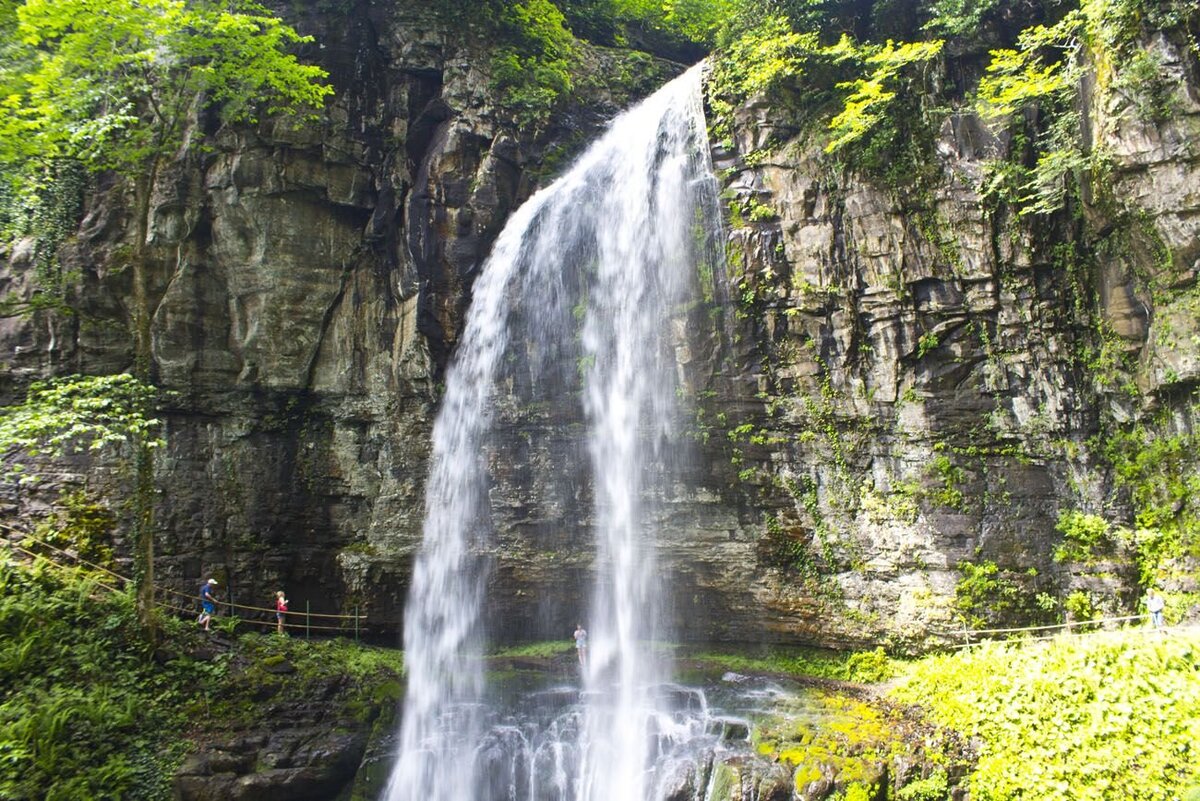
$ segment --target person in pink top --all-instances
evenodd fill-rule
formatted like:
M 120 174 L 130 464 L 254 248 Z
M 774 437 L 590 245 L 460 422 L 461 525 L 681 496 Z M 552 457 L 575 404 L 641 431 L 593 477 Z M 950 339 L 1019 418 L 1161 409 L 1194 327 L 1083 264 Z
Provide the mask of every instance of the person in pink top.
M 276 605 L 277 633 L 281 635 L 285 634 L 284 627 L 286 614 L 288 610 L 288 602 L 283 591 L 281 590 L 276 592 Z

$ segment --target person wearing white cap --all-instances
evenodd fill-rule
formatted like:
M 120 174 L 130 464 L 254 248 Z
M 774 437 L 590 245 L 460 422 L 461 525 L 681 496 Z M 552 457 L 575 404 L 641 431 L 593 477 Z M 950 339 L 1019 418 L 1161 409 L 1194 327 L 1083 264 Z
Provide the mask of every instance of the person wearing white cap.
M 202 605 L 202 611 L 197 619 L 197 623 L 202 625 L 205 631 L 209 631 L 210 622 L 213 614 L 215 613 L 216 603 L 214 593 L 214 589 L 218 583 L 215 579 L 211 578 L 201 586 L 199 593 Z

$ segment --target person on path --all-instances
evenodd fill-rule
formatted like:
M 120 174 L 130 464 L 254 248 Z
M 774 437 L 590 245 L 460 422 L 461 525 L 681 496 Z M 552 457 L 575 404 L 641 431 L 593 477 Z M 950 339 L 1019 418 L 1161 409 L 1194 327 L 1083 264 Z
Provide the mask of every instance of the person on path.
M 586 667 L 587 660 L 588 640 L 588 636 L 587 631 L 583 628 L 581 623 L 577 623 L 576 629 L 574 633 L 575 646 L 581 667 Z
M 201 599 L 202 611 L 197 619 L 197 623 L 203 626 L 205 631 L 209 631 L 211 620 L 216 608 L 216 601 L 214 593 L 214 589 L 218 583 L 215 579 L 209 578 L 201 587 L 199 593 Z
M 1157 629 L 1162 629 L 1164 625 L 1163 613 L 1165 608 L 1165 601 L 1161 595 L 1156 591 L 1152 589 L 1147 596 L 1145 602 L 1147 610 L 1150 614 L 1153 627 Z
M 283 591 L 281 590 L 276 592 L 276 606 L 277 632 L 280 636 L 285 634 L 284 628 L 286 615 L 288 610 L 288 602 Z

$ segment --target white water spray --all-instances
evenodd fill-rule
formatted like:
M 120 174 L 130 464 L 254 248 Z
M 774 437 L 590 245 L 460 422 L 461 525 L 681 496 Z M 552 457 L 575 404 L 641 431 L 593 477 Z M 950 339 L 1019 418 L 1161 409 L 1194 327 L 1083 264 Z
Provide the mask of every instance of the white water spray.
M 522 205 L 504 229 L 474 288 L 474 299 L 434 432 L 423 547 L 416 562 L 405 618 L 406 690 L 398 759 L 385 796 L 390 801 L 461 801 L 496 798 L 637 801 L 653 794 L 654 756 L 672 736 L 660 686 L 666 678 L 650 648 L 658 630 L 661 576 L 657 576 L 652 521 L 654 504 L 669 489 L 676 436 L 678 371 L 673 350 L 683 333 L 688 302 L 699 296 L 700 263 L 712 266 L 712 233 L 716 230 L 715 195 L 700 97 L 700 68 L 694 68 L 618 119 L 566 175 Z M 521 361 L 542 398 L 564 405 L 581 386 L 595 500 L 596 578 L 593 605 L 583 622 L 592 630 L 583 706 L 549 725 L 552 736 L 495 725 L 484 686 L 481 621 L 491 536 L 487 460 L 493 452 L 493 410 L 512 361 Z M 495 755 L 515 752 L 533 752 L 526 765 L 509 760 L 498 774 Z

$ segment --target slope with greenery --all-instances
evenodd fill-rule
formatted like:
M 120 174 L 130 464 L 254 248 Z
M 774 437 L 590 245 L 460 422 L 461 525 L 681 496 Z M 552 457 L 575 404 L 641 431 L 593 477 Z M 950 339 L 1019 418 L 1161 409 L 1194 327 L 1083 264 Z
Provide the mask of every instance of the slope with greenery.
M 389 719 L 398 689 L 399 653 L 342 641 L 312 642 L 269 635 L 246 634 L 218 651 L 200 636 L 191 622 L 167 621 L 167 640 L 156 650 L 147 645 L 137 625 L 132 595 L 106 587 L 104 578 L 60 569 L 42 561 L 30 566 L 13 562 L 7 553 L 0 553 L 0 798 L 16 801 L 77 801 L 81 799 L 159 799 L 171 796 L 170 780 L 197 736 L 250 725 L 261 715 L 262 699 L 286 685 L 287 695 L 302 704 L 306 698 L 366 721 L 382 713 Z M 267 669 L 286 661 L 295 669 L 286 676 Z
M 1166 801 L 1200 791 L 1200 634 L 1182 629 L 1165 636 L 1144 629 L 1076 637 L 1062 637 L 1043 643 L 990 644 L 948 656 L 930 657 L 907 666 L 891 697 L 924 708 L 934 722 L 957 730 L 977 740 L 979 760 L 970 782 L 972 797 L 981 801 L 1099 801 L 1118 798 L 1133 801 Z

